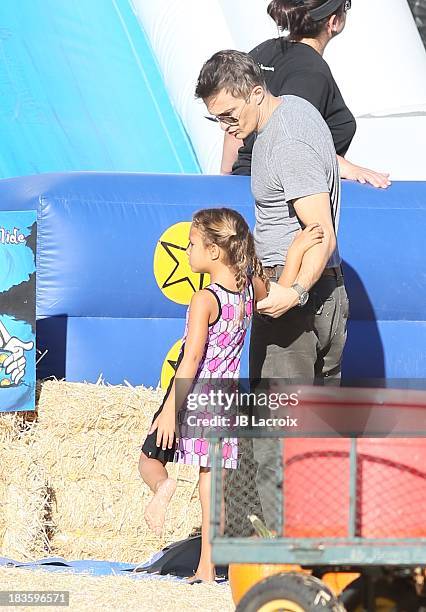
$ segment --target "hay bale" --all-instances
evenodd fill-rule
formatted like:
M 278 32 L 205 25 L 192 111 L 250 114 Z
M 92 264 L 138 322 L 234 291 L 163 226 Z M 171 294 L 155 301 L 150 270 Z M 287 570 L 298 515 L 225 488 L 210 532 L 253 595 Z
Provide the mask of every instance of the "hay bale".
M 20 431 L 21 427 L 21 423 L 22 417 L 17 413 L 0 413 L 0 444 L 5 444 L 8 442 L 15 441 L 19 436 Z
M 143 560 L 168 543 L 188 536 L 201 521 L 197 490 L 198 470 L 191 466 L 170 465 L 169 474 L 177 479 L 178 485 L 176 493 L 170 505 L 163 537 L 159 539 L 147 527 L 143 518 L 144 508 L 151 495 L 138 474 L 138 462 L 141 443 L 163 396 L 163 391 L 138 387 L 47 381 L 43 386 L 40 398 L 38 423 L 32 434 L 36 461 L 48 475 L 51 491 L 51 517 L 54 528 L 51 543 L 53 553 L 70 558 L 97 558 L 135 562 Z
M 42 469 L 34 460 L 31 434 L 33 426 L 27 421 L 25 413 L 1 415 L 0 426 L 0 554 L 21 560 L 31 560 L 43 556 L 49 551 L 48 538 L 48 491 L 45 474 Z
M 9 452 L 10 445 L 18 440 L 20 432 L 20 417 L 15 413 L 0 413 L 0 545 L 2 540 L 2 535 L 6 527 L 3 508 L 4 501 L 8 484 L 8 475 L 7 466 L 8 464 L 6 456 Z
M 32 464 L 31 457 L 24 457 L 22 448 L 15 448 L 13 455 L 13 460 L 19 459 L 19 463 L 10 475 L 10 481 L 5 492 L 3 511 L 5 526 L 2 539 L 1 554 L 20 560 L 33 560 L 46 555 L 50 551 L 49 546 L 48 532 L 49 522 L 47 518 L 49 496 L 45 478 L 38 466 Z
M 202 584 L 196 585 L 189 585 L 176 581 L 152 579 L 136 580 L 127 577 L 117 576 L 96 577 L 78 574 L 44 572 L 40 570 L 30 571 L 14 568 L 0 568 L 0 582 L 3 590 L 70 591 L 70 610 L 91 612 L 101 610 L 155 612 L 171 611 L 178 612 L 189 610 L 207 610 L 211 612 L 230 612 L 234 610 L 229 585 Z M 28 607 L 24 610 L 38 612 L 40 607 Z M 53 607 L 48 610 L 63 610 L 63 608 Z

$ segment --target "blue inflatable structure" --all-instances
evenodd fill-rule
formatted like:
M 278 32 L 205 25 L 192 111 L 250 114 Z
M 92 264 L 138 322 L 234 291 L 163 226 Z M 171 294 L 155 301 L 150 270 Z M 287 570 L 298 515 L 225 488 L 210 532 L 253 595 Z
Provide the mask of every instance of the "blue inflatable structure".
M 128 0 L 73 2 L 59 2 L 55 0 L 20 0 L 16 3 L 6 0 L 0 3 L 0 79 L 2 93 L 0 119 L 0 178 L 47 172 L 86 171 L 117 171 L 199 173 L 199 166 L 190 142 L 169 97 L 153 52 Z
M 199 208 L 224 205 L 237 209 L 253 224 L 254 210 L 248 178 L 240 177 L 89 173 L 40 175 L 0 181 L 0 208 L 11 210 L 38 209 L 37 276 L 37 328 L 39 348 L 48 352 L 39 365 L 39 377 L 54 375 L 72 381 L 96 381 L 101 374 L 107 382 L 157 385 L 166 355 L 182 334 L 186 305 L 171 300 L 162 289 L 154 263 L 159 240 L 169 228 L 191 220 L 192 213 Z M 339 237 L 351 307 L 348 341 L 344 358 L 344 375 L 348 378 L 420 378 L 426 376 L 426 276 L 422 246 L 426 209 L 426 183 L 401 182 L 384 191 L 344 182 Z M 189 284 L 184 254 L 187 239 L 184 233 L 177 258 L 171 248 L 165 256 L 173 282 Z

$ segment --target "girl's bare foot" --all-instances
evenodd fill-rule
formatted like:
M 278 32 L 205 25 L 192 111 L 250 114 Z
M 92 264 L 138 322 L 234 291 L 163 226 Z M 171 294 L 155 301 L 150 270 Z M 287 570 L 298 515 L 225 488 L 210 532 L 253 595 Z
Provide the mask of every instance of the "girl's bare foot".
M 189 578 L 187 581 L 188 584 L 192 584 L 200 582 L 211 582 L 209 583 L 215 582 L 216 576 L 214 566 L 209 567 L 198 567 L 196 572 L 193 577 Z
M 175 491 L 177 484 L 175 480 L 171 478 L 166 478 L 165 480 L 161 481 L 157 489 L 152 498 L 146 507 L 144 517 L 150 529 L 158 536 L 160 536 L 164 525 L 165 517 L 168 505 Z

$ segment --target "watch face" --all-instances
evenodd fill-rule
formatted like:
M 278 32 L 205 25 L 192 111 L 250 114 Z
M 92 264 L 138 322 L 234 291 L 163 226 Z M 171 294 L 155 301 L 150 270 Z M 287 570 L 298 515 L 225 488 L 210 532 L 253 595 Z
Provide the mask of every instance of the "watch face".
M 309 293 L 306 291 L 304 291 L 300 296 L 299 300 L 300 306 L 305 306 L 308 301 L 309 297 Z
M 298 293 L 299 297 L 299 306 L 302 307 L 308 302 L 309 296 L 309 292 L 305 290 L 302 286 L 296 283 L 295 282 L 292 286 L 292 288 Z

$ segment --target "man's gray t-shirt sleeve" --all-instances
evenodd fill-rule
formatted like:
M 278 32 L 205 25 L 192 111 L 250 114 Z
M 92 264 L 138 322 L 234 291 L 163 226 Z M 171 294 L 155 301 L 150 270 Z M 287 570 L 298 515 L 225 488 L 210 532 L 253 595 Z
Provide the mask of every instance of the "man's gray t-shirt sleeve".
M 278 181 L 284 192 L 285 200 L 288 202 L 300 198 L 321 193 L 329 193 L 330 189 L 328 183 L 324 163 L 314 149 L 303 141 L 293 139 L 282 145 L 276 145 L 273 149 L 271 157 L 271 168 L 273 178 Z

